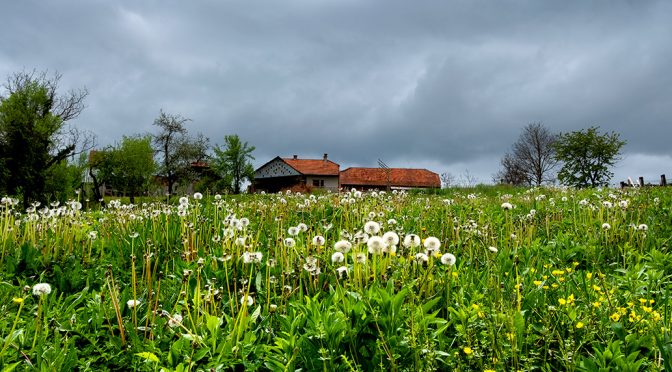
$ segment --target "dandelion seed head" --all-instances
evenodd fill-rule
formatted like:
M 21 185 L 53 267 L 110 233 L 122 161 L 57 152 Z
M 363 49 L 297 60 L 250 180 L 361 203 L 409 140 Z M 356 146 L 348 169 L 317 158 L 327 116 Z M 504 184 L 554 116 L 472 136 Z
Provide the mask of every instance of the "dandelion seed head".
M 427 262 L 429 258 L 427 254 L 420 252 L 415 255 L 415 261 L 420 264 L 426 263 Z
M 34 285 L 32 289 L 33 291 L 33 295 L 37 296 L 46 295 L 50 294 L 52 290 L 50 284 L 46 283 L 39 283 Z
M 440 259 L 441 263 L 445 265 L 452 266 L 454 265 L 456 261 L 456 257 L 452 254 L 450 253 L 446 253 L 442 255 Z
M 355 262 L 361 264 L 365 264 L 367 260 L 367 257 L 365 253 L 360 252 L 355 255 Z
M 240 300 L 241 305 L 252 306 L 254 303 L 254 298 L 248 295 L 243 295 Z
M 397 245 L 399 242 L 399 238 L 398 234 L 392 231 L 387 231 L 389 232 L 384 233 L 382 237 L 383 240 L 386 245 L 389 246 Z
M 338 252 L 346 253 L 349 252 L 352 247 L 352 245 L 349 241 L 345 240 L 338 240 L 334 245 L 334 250 Z
M 427 250 L 431 252 L 437 251 L 441 248 L 441 243 L 438 238 L 430 236 L 431 237 L 426 238 L 424 242 L 424 246 Z
M 364 227 L 364 231 L 368 234 L 373 235 L 378 234 L 380 230 L 380 226 L 377 222 L 373 221 L 369 221 L 365 223 Z
M 168 326 L 171 328 L 175 328 L 181 325 L 183 319 L 182 315 L 175 313 L 168 321 Z
M 332 263 L 340 263 L 344 261 L 344 257 L 343 253 L 339 252 L 336 252 L 332 254 L 331 259 Z
M 421 244 L 421 240 L 419 236 L 415 234 L 409 234 L 404 237 L 403 245 L 407 248 L 413 248 L 417 247 Z
M 312 240 L 312 245 L 321 247 L 322 246 L 325 244 L 325 239 L 324 237 L 320 235 L 316 235 Z
M 381 254 L 386 245 L 382 237 L 377 236 L 373 236 L 368 239 L 367 244 L 368 252 L 375 255 Z

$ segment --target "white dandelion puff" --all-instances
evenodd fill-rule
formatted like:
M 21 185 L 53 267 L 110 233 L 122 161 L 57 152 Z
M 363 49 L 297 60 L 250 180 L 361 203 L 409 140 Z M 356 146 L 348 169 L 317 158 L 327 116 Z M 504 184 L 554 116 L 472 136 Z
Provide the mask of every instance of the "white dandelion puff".
M 52 289 L 49 283 L 39 283 L 35 285 L 34 285 L 32 289 L 33 289 L 33 295 L 38 296 L 43 295 L 47 295 L 51 293 Z
M 386 245 L 384 241 L 381 237 L 375 236 L 368 238 L 367 245 L 368 251 L 369 253 L 377 255 L 377 254 L 381 254 Z
M 433 252 L 437 251 L 441 248 L 441 243 L 438 238 L 429 236 L 431 237 L 426 238 L 424 242 L 424 246 L 428 251 Z
M 380 230 L 380 226 L 377 222 L 373 221 L 368 221 L 364 226 L 364 230 L 367 234 L 372 235 L 378 234 Z
M 392 231 L 389 231 L 384 234 L 383 234 L 382 238 L 386 245 L 389 246 L 397 245 L 399 242 L 399 238 L 398 234 Z
M 312 240 L 312 245 L 321 247 L 322 246 L 325 244 L 325 239 L 324 237 L 320 235 L 316 235 Z
M 344 257 L 343 253 L 339 252 L 336 252 L 332 254 L 331 259 L 332 263 L 340 263 L 344 261 Z
M 334 250 L 338 252 L 346 253 L 349 252 L 352 247 L 352 245 L 349 241 L 345 240 L 340 240 L 334 244 Z
M 421 240 L 419 236 L 415 234 L 409 234 L 404 237 L 403 245 L 407 248 L 413 248 L 417 247 L 421 244 Z
M 450 253 L 446 253 L 442 255 L 440 259 L 441 263 L 445 265 L 452 266 L 454 265 L 456 261 L 456 257 L 452 254 Z

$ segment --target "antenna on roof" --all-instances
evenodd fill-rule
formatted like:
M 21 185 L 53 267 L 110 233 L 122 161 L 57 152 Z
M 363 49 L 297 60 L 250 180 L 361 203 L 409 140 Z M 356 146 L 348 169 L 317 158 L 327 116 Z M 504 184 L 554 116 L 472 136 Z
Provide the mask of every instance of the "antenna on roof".
M 378 163 L 379 167 L 385 170 L 387 181 L 387 188 L 386 186 L 387 191 L 390 191 L 391 187 L 391 169 L 387 166 L 385 162 L 379 158 L 378 161 Z

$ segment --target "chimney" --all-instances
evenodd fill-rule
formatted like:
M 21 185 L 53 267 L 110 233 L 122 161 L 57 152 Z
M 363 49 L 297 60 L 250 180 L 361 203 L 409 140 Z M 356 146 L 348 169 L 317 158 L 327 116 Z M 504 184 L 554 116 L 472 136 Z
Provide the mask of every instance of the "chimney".
M 293 159 L 296 160 L 298 159 L 298 156 L 297 155 L 293 155 Z
M 324 153 L 323 158 L 324 161 L 327 161 L 328 159 L 328 154 L 326 153 Z

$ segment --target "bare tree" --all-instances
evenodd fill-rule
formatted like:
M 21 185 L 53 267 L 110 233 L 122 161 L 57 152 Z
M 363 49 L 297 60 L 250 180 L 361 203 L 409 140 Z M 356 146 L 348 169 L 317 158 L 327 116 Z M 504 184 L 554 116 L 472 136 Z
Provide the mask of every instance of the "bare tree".
M 194 138 L 190 137 L 184 125 L 192 119 L 185 118 L 178 114 L 167 114 L 161 110 L 159 116 L 155 119 L 154 124 L 160 128 L 160 132 L 153 136 L 153 143 L 156 151 L 160 156 L 159 174 L 165 178 L 168 188 L 168 193 L 172 195 L 174 185 L 181 180 L 194 180 L 197 176 L 192 167 L 193 163 L 200 163 L 205 161 L 209 158 L 207 153 L 209 149 L 209 139 L 201 134 Z
M 469 169 L 465 169 L 465 171 L 461 174 L 460 174 L 458 182 L 461 186 L 466 187 L 473 187 L 477 184 L 478 180 L 477 177 L 470 172 Z
M 183 165 L 179 156 L 180 148 L 183 147 L 183 139 L 186 135 L 187 131 L 183 124 L 191 120 L 178 114 L 168 114 L 161 110 L 158 118 L 152 123 L 160 128 L 160 132 L 154 136 L 153 142 L 156 147 L 156 151 L 162 156 L 161 160 L 160 173 L 166 180 L 168 187 L 168 195 L 172 194 L 173 186 L 178 178 L 178 174 Z
M 441 173 L 440 177 L 441 183 L 443 188 L 448 188 L 454 185 L 456 180 L 456 178 L 452 173 L 448 172 L 443 172 L 445 173 Z
M 498 173 L 493 176 L 495 183 L 499 183 L 519 186 L 524 185 L 529 185 L 530 181 L 528 176 L 521 168 L 521 164 L 516 160 L 512 154 L 508 153 L 502 158 L 500 163 L 502 167 Z
M 557 166 L 558 162 L 555 157 L 555 143 L 559 135 L 553 133 L 540 122 L 535 123 L 531 123 L 524 127 L 517 141 L 513 144 L 511 153 L 507 153 L 501 161 L 503 169 L 501 170 L 502 177 L 507 183 L 520 184 L 540 185 L 544 183 L 555 181 L 555 175 L 554 170 Z

